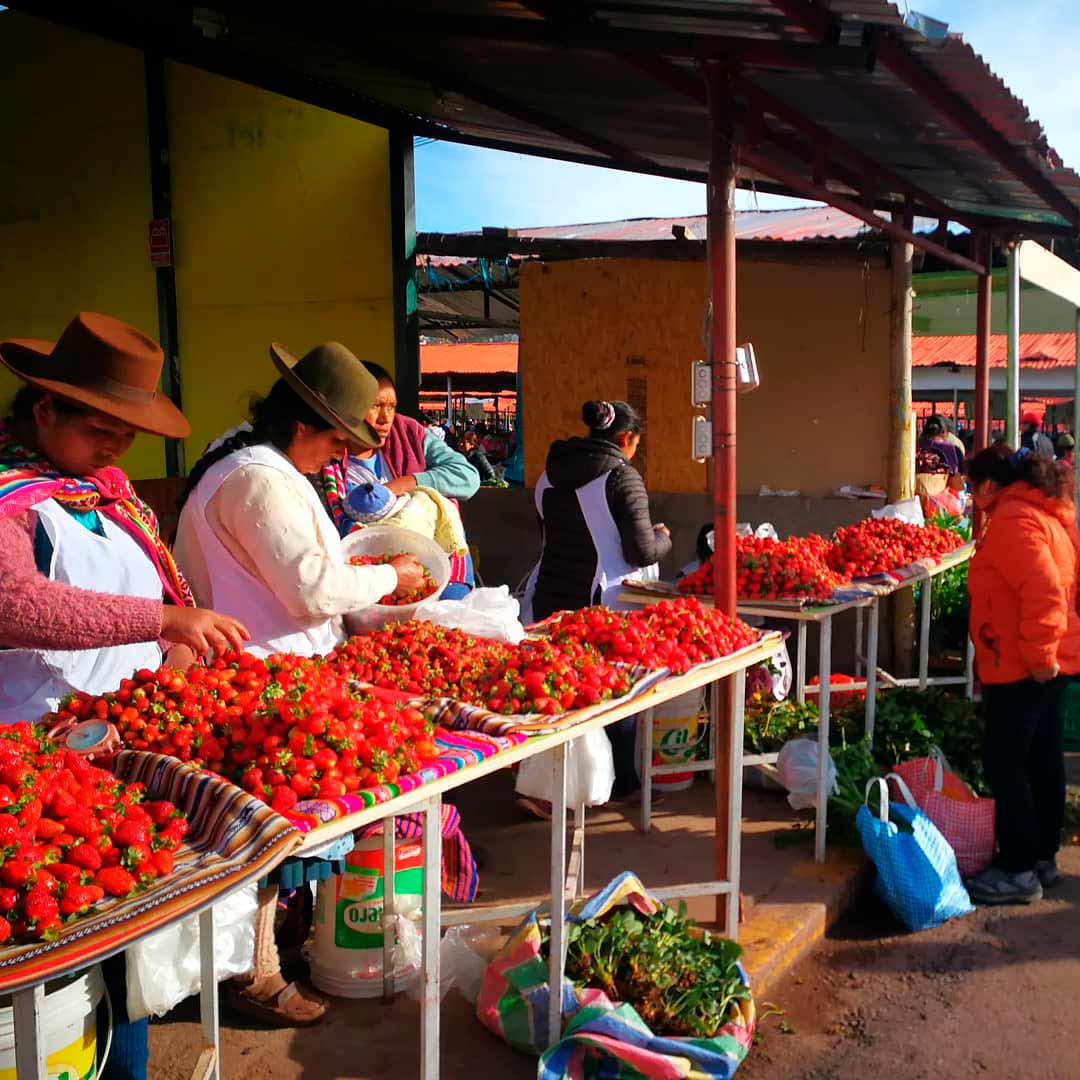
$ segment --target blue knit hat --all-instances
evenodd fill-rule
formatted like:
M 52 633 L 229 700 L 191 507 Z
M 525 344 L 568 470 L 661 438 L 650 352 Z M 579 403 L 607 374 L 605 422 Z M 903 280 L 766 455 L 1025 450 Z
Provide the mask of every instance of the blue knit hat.
M 348 493 L 347 504 L 350 517 L 357 521 L 368 524 L 377 522 L 391 515 L 398 509 L 403 497 L 395 496 L 386 485 L 376 482 L 367 482 L 356 486 Z

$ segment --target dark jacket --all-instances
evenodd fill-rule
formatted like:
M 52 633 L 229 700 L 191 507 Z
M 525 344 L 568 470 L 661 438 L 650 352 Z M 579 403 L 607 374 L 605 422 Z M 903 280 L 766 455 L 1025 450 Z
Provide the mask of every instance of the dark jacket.
M 649 511 L 648 494 L 641 476 L 617 447 L 604 439 L 574 438 L 552 444 L 545 467 L 551 485 L 542 498 L 544 548 L 533 601 L 533 617 L 541 620 L 557 610 L 581 608 L 599 600 L 589 593 L 597 567 L 597 553 L 577 499 L 576 490 L 606 473 L 605 493 L 612 516 L 618 528 L 624 559 L 633 566 L 644 567 L 663 559 L 671 549 L 670 537 L 654 530 Z

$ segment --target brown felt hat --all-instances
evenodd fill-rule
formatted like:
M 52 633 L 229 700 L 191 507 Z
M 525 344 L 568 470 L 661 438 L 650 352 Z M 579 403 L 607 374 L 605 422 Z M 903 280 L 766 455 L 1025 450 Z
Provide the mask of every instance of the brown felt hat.
M 173 402 L 157 389 L 164 361 L 163 352 L 157 343 L 140 331 L 112 317 L 83 311 L 70 322 L 56 343 L 26 339 L 0 341 L 0 361 L 18 377 L 33 386 L 122 421 L 141 431 L 172 438 L 186 438 L 191 430 L 187 420 Z
M 299 359 L 282 345 L 274 342 L 270 346 L 270 355 L 275 365 L 289 384 L 304 401 L 330 424 L 365 448 L 374 448 L 380 446 L 380 438 L 364 417 L 378 398 L 379 389 L 377 380 L 348 348 L 336 341 L 318 345 Z

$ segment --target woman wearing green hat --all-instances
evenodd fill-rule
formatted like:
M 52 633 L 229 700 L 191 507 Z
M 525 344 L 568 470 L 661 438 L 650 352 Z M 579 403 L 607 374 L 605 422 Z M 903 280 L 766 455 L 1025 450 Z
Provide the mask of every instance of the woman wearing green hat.
M 239 431 L 206 454 L 193 469 L 181 500 L 176 552 L 197 599 L 213 598 L 217 608 L 244 621 L 252 638 L 246 648 L 260 656 L 283 652 L 309 656 L 329 652 L 343 637 L 341 616 L 373 605 L 385 594 L 419 588 L 424 573 L 417 560 L 404 555 L 383 566 L 350 566 L 344 557 L 338 532 L 309 478 L 351 447 L 373 447 L 379 441 L 364 418 L 378 394 L 378 383 L 350 351 L 336 342 L 318 346 L 299 360 L 280 345 L 271 345 L 270 356 L 281 375 L 266 397 L 254 405 L 250 429 Z M 284 982 L 274 938 L 277 884 L 259 890 L 254 978 L 231 995 L 234 1006 L 257 1019 L 279 1026 L 304 1026 L 319 1022 L 325 1012 L 325 1002 Z

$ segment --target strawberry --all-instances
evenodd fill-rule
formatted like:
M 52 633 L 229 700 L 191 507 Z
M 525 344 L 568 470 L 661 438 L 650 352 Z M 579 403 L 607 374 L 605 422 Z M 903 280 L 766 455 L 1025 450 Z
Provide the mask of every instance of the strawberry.
M 103 867 L 95 876 L 95 883 L 104 890 L 106 894 L 118 897 L 126 896 L 136 887 L 136 879 L 125 869 L 119 866 Z
M 61 915 L 67 916 L 80 913 L 90 908 L 95 902 L 95 894 L 90 888 L 76 883 L 68 884 L 68 886 L 59 902 L 59 911 Z
M 28 891 L 23 901 L 23 911 L 27 920 L 32 923 L 46 923 L 58 916 L 59 908 L 58 903 L 50 893 L 42 888 L 36 886 Z
M 17 842 L 19 837 L 20 828 L 16 819 L 9 813 L 0 813 L 0 847 L 5 847 L 13 844 Z
M 35 873 L 33 865 L 25 859 L 14 858 L 6 860 L 0 868 L 0 879 L 6 886 L 16 889 L 25 888 Z
M 135 845 L 144 846 L 149 845 L 151 838 L 150 829 L 147 825 L 129 818 L 120 822 L 113 832 L 112 837 L 114 843 L 121 847 L 130 847 Z
M 78 867 L 69 863 L 60 862 L 49 866 L 49 873 L 60 882 L 69 883 L 73 881 L 79 881 L 83 871 Z
M 170 802 L 163 800 L 145 804 L 145 810 L 155 825 L 162 826 L 166 824 L 172 817 L 178 813 L 176 807 Z
M 271 805 L 274 810 L 283 814 L 291 810 L 298 800 L 297 792 L 290 786 L 283 784 L 275 788 L 271 800 Z
M 82 843 L 68 851 L 68 858 L 75 866 L 93 873 L 102 867 L 102 856 L 96 848 L 87 843 Z
M 18 903 L 19 895 L 15 889 L 5 887 L 0 889 L 0 913 L 6 914 L 14 909 Z
M 0 918 L 0 944 L 6 943 L 12 935 L 12 929 L 11 925 L 6 918 Z
M 161 849 L 154 852 L 151 857 L 155 869 L 158 876 L 165 877 L 173 872 L 174 864 L 174 858 L 172 852 L 164 849 Z
M 59 821 L 47 817 L 43 817 L 36 823 L 35 832 L 36 837 L 41 840 L 49 840 L 53 839 L 66 831 L 64 825 Z

